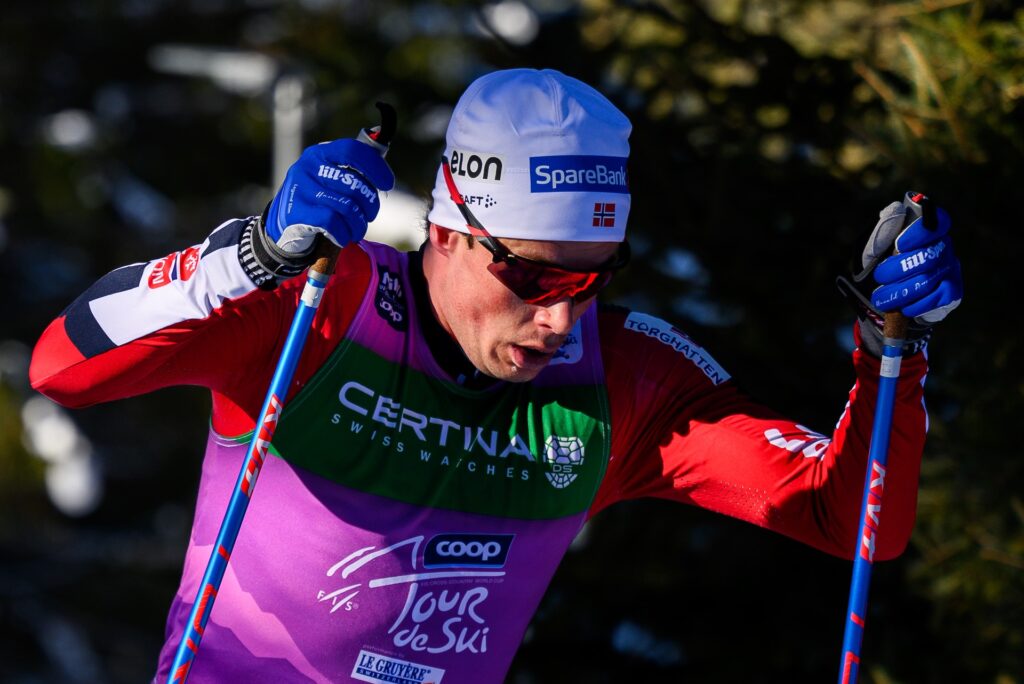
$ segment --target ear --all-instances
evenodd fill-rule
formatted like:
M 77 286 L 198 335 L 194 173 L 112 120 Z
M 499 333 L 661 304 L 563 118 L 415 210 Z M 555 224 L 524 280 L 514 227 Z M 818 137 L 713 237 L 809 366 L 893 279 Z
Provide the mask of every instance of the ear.
M 429 240 L 431 247 L 444 256 L 449 256 L 455 248 L 461 238 L 462 234 L 457 231 L 432 223 L 429 225 Z

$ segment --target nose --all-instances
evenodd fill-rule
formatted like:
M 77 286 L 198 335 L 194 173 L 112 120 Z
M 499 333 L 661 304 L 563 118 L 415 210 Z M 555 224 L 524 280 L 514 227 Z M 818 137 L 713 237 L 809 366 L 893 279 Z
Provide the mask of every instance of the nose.
M 575 324 L 574 307 L 574 300 L 570 297 L 566 297 L 551 304 L 538 307 L 534 320 L 543 327 L 550 329 L 552 333 L 559 335 L 567 335 Z

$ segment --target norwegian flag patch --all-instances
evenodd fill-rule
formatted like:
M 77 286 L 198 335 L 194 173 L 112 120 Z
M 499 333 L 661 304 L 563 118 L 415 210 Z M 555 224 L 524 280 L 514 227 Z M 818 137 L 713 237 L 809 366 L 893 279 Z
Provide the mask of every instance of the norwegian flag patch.
M 593 227 L 598 227 L 613 228 L 615 225 L 615 203 L 610 203 L 596 202 L 594 206 L 593 223 Z

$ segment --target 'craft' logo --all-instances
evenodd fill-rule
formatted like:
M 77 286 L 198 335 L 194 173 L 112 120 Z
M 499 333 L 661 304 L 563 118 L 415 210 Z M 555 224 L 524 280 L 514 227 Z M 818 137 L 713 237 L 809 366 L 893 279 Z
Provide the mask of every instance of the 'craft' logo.
M 464 204 L 469 205 L 478 206 L 486 209 L 496 205 L 497 204 L 497 200 L 487 193 L 486 195 L 461 195 Z

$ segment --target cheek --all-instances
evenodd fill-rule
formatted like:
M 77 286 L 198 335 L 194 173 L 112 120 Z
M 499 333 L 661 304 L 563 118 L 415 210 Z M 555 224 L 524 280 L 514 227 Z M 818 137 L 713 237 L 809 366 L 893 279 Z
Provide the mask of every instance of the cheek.
M 467 273 L 461 273 L 449 283 L 449 289 L 445 294 L 453 315 L 452 319 L 453 327 L 458 327 L 462 333 L 480 325 L 485 312 L 485 304 L 491 294 L 484 283 Z
M 496 338 L 503 338 L 515 333 L 517 329 L 530 315 L 530 308 L 525 304 L 488 272 L 484 271 L 483 277 L 464 277 L 459 279 L 458 293 L 455 297 L 457 312 L 461 325 L 477 342 L 486 345 L 494 342 Z

